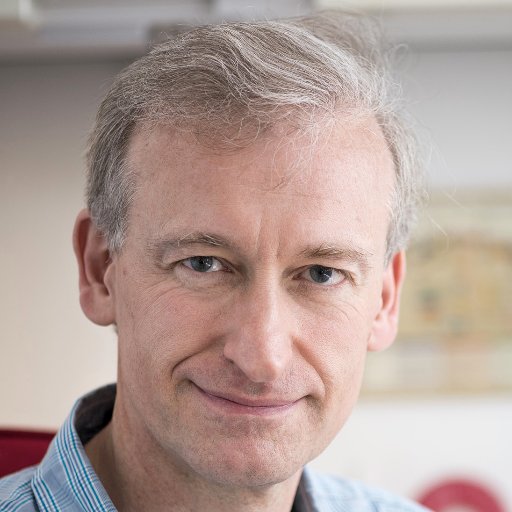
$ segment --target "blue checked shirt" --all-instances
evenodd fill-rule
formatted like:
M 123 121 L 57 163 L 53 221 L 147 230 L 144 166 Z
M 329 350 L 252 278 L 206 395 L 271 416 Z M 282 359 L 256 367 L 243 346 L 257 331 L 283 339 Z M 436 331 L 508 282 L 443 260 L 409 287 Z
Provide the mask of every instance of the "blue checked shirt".
M 115 512 L 115 508 L 94 471 L 82 446 L 110 421 L 116 392 L 115 384 L 98 389 L 80 399 L 50 445 L 49 450 L 40 464 L 0 479 L 0 512 L 73 512 L 78 511 L 93 512 L 104 511 Z M 305 468 L 297 492 L 292 512 L 429 512 L 425 508 L 381 490 L 357 482 L 323 474 Z

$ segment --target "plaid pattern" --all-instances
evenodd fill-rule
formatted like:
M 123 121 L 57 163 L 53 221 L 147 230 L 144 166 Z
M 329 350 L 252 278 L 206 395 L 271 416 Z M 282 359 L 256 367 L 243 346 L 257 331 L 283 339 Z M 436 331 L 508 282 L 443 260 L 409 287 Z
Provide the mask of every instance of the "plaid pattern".
M 93 395 L 87 395 L 75 405 L 69 416 L 51 443 L 47 453 L 39 465 L 11 475 L 0 480 L 0 511 L 5 512 L 39 512 L 74 511 L 97 512 L 101 511 L 115 512 L 116 510 L 94 471 L 86 455 L 80 438 L 74 426 L 77 413 L 84 400 Z
M 294 503 L 300 503 L 300 507 L 297 507 L 297 512 L 432 512 L 421 505 L 378 488 L 369 486 L 364 483 L 314 471 L 306 467 L 299 485 Z
M 87 395 L 78 401 L 51 444 L 42 462 L 38 465 L 0 479 L 0 512 L 116 512 L 115 508 L 94 471 L 82 446 L 109 421 L 115 397 L 115 385 L 110 385 Z M 357 482 L 319 473 L 305 467 L 297 492 L 292 512 L 428 512 L 423 507 L 380 490 Z

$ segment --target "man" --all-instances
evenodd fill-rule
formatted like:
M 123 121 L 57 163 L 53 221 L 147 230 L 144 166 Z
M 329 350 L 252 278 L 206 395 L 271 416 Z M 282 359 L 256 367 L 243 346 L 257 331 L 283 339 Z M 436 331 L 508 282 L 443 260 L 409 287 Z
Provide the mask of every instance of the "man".
M 419 506 L 364 485 L 318 474 L 303 467 L 327 447 L 346 421 L 357 399 L 367 350 L 382 350 L 395 339 L 400 291 L 405 269 L 403 250 L 417 199 L 420 173 L 414 142 L 398 113 L 397 88 L 387 73 L 387 56 L 367 22 L 353 16 L 330 13 L 283 21 L 224 25 L 195 29 L 163 44 L 125 70 L 114 83 L 99 110 L 88 153 L 88 209 L 78 214 L 73 242 L 79 265 L 81 306 L 89 319 L 100 325 L 115 324 L 119 338 L 118 382 L 80 400 L 39 466 L 5 478 L 0 487 L 3 510 L 236 511 L 420 510 Z

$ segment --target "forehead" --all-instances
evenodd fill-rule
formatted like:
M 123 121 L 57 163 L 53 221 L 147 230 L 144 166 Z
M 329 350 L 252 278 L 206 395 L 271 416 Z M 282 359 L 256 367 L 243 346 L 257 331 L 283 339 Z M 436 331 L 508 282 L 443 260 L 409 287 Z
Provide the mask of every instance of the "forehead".
M 340 228 L 343 223 L 352 229 L 351 237 L 375 237 L 376 232 L 383 241 L 387 230 L 387 209 L 395 182 L 392 158 L 377 122 L 371 117 L 337 121 L 302 134 L 288 133 L 284 126 L 262 136 L 249 146 L 238 150 L 217 149 L 201 144 L 192 133 L 180 131 L 172 127 L 159 125 L 150 130 L 134 133 L 128 156 L 130 165 L 136 176 L 137 190 L 131 212 L 130 225 L 136 220 L 145 223 L 145 231 L 167 231 L 179 228 L 196 230 L 216 220 L 227 229 L 237 230 L 237 224 L 248 231 L 251 223 L 275 225 L 276 232 L 291 224 L 303 222 L 303 230 L 310 237 L 313 230 L 328 226 Z
M 379 125 L 373 117 L 351 117 L 313 126 L 309 129 L 302 131 L 281 124 L 244 146 L 238 148 L 236 140 L 229 144 L 220 142 L 216 145 L 214 135 L 198 136 L 190 130 L 182 130 L 166 125 L 157 125 L 147 129 L 136 129 L 130 143 L 127 160 L 136 174 L 139 187 L 150 184 L 156 177 L 175 180 L 176 185 L 182 178 L 188 180 L 202 173 L 201 179 L 208 179 L 209 174 L 207 166 L 223 167 L 227 180 L 237 176 L 242 180 L 255 180 L 263 190 L 271 190 L 290 182 L 305 184 L 312 175 L 322 175 L 324 179 L 335 178 L 339 180 L 355 173 L 360 180 L 366 180 L 370 186 L 389 181 L 393 166 L 391 154 Z

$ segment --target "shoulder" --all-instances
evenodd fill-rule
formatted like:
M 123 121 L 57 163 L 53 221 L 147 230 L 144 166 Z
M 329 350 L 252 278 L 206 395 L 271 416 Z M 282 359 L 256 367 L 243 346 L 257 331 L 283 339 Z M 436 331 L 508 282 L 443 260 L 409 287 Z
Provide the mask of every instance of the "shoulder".
M 16 473 L 7 476 L 0 479 L 0 510 L 3 512 L 36 512 L 39 510 L 36 503 L 31 484 L 33 475 L 38 466 L 34 466 L 25 469 Z
M 387 491 L 353 480 L 347 479 L 305 468 L 304 477 L 306 490 L 318 510 L 345 510 L 353 512 L 430 512 L 426 508 L 410 500 L 395 495 Z

